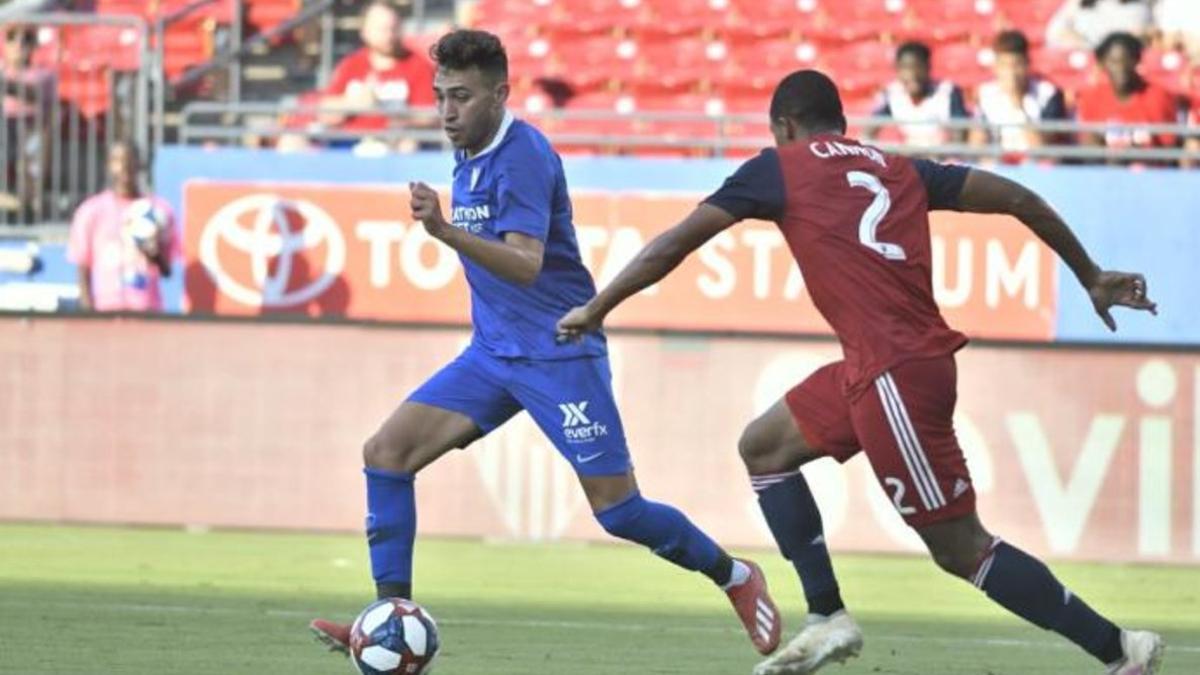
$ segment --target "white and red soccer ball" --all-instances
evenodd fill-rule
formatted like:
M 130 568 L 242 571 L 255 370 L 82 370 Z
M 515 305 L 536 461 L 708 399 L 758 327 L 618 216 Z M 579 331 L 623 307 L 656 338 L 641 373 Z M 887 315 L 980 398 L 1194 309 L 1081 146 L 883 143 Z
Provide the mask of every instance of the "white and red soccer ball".
M 362 675 L 428 675 L 440 646 L 438 631 L 434 619 L 425 609 L 413 602 L 399 598 L 385 598 L 368 605 L 357 618 L 351 627 L 350 648 L 352 662 Z

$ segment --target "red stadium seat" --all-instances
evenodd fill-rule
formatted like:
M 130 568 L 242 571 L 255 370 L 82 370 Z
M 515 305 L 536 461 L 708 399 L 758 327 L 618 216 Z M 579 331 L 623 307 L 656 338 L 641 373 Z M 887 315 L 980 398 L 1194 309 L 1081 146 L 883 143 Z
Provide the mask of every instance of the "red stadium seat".
M 31 64 L 37 67 L 56 68 L 62 59 L 62 51 L 60 34 L 63 27 L 42 26 L 37 32 L 37 44 L 31 55 Z
M 781 39 L 761 42 L 757 44 L 734 45 L 731 58 L 736 63 L 751 65 L 756 64 L 764 70 L 779 74 L 785 73 L 799 68 L 812 67 L 819 62 L 824 49 L 819 45 L 804 41 Z
M 934 73 L 969 88 L 992 78 L 993 53 L 986 47 L 1000 27 L 1021 26 L 1036 48 L 1041 44 L 1045 24 L 1061 0 L 479 0 L 476 18 L 485 17 L 487 27 L 503 33 L 515 71 L 531 78 L 547 76 L 566 80 L 578 94 L 568 106 L 611 108 L 619 100 L 642 110 L 684 104 L 692 106 L 713 96 L 723 100 L 727 111 L 763 114 L 778 78 L 800 67 L 819 67 L 829 70 L 838 82 L 850 113 L 869 113 L 879 88 L 894 77 L 894 49 L 899 41 L 918 38 L 934 47 Z M 1094 74 L 1089 53 L 1054 52 L 1038 48 L 1033 57 L 1034 68 L 1062 86 L 1082 87 Z M 1174 57 L 1148 53 L 1143 69 L 1147 77 L 1181 91 L 1193 83 L 1186 65 L 1169 61 Z M 652 133 L 665 135 L 698 133 L 705 124 L 649 125 Z M 647 126 L 632 118 L 624 122 L 642 130 Z M 764 129 L 736 132 L 766 136 Z M 622 100 L 617 92 L 634 96 Z M 608 128 L 596 123 L 586 128 Z
M 79 67 L 87 69 L 101 66 L 117 70 L 137 70 L 141 62 L 141 48 L 139 30 L 130 27 L 94 25 L 96 26 L 62 26 L 58 34 L 61 59 L 72 62 Z
M 816 9 L 817 20 L 811 27 L 803 28 L 803 34 L 814 40 L 827 43 L 849 43 L 868 40 L 877 42 L 881 35 L 886 36 L 903 29 L 906 23 L 907 5 L 904 0 L 860 0 L 856 2 L 846 2 L 842 0 L 819 0 Z
M 723 42 L 691 38 L 684 38 L 670 41 L 662 41 L 639 44 L 637 48 L 638 58 L 644 69 L 653 73 L 668 76 L 681 70 L 692 71 L 697 69 L 703 72 L 711 69 L 729 57 L 728 48 Z
M 689 92 L 711 80 L 728 58 L 728 49 L 723 42 L 691 38 L 641 44 L 638 50 L 639 76 L 634 86 L 639 93 L 651 95 Z
M 245 15 L 246 22 L 260 31 L 265 32 L 289 19 L 299 12 L 302 4 L 302 0 L 246 0 Z
M 539 37 L 523 41 L 513 40 L 506 44 L 510 69 L 514 74 L 524 77 L 535 77 L 543 74 L 550 75 L 554 74 L 556 61 L 555 46 L 549 39 Z
M 1063 5 L 1062 0 L 998 0 L 998 10 L 1008 25 L 1020 27 L 1029 35 L 1036 33 L 1044 33 L 1045 28 L 1054 14 Z
M 894 70 L 888 69 L 847 71 L 838 73 L 836 79 L 840 94 L 845 99 L 860 99 L 874 96 L 878 91 L 894 78 Z
M 968 42 L 961 42 L 942 46 L 933 53 L 933 74 L 940 79 L 948 79 L 963 87 L 972 87 L 993 78 L 992 65 L 994 61 L 994 53 L 987 47 L 982 48 Z
M 982 44 L 990 42 L 995 33 L 1003 26 L 1003 17 L 999 12 L 994 0 L 908 0 L 909 20 L 906 28 L 894 34 L 897 40 L 906 39 L 917 39 L 935 46 L 942 44 L 972 39 Z
M 624 32 L 641 21 L 653 20 L 651 9 L 640 2 L 633 2 L 618 0 L 574 0 L 569 3 L 560 2 L 552 4 L 548 9 L 548 14 L 540 18 L 547 34 L 569 37 L 615 34 Z
M 840 74 L 848 74 L 853 72 L 886 70 L 891 72 L 894 62 L 894 46 L 875 41 L 864 41 L 833 49 L 827 49 L 822 52 L 819 58 L 820 62 L 830 69 Z
M 195 0 L 96 0 L 96 12 L 102 14 L 129 14 L 151 19 L 171 14 L 194 3 Z M 234 14 L 234 0 L 216 0 L 209 4 L 198 8 L 187 16 L 192 17 L 203 17 L 227 24 L 232 22 Z
M 1087 50 L 1061 50 L 1046 48 L 1035 51 L 1032 57 L 1032 65 L 1035 71 L 1042 73 L 1061 87 L 1068 89 L 1076 89 L 1087 85 L 1093 73 L 1093 59 L 1091 53 Z
M 168 27 L 164 37 L 164 50 L 165 58 L 164 69 L 168 78 L 175 78 L 191 67 L 212 58 L 214 48 L 211 23 L 208 19 L 198 17 L 193 19 L 189 18 Z
M 85 117 L 93 118 L 106 112 L 111 104 L 111 94 L 109 84 L 109 71 L 106 67 L 82 68 L 75 65 L 63 64 L 58 73 L 58 89 L 59 97 L 73 106 Z
M 545 73 L 551 74 L 569 83 L 580 93 L 601 89 L 612 89 L 624 80 L 636 77 L 638 71 L 636 42 L 608 37 L 569 41 L 564 47 L 553 50 L 554 67 Z
M 804 20 L 798 17 L 794 1 L 782 3 L 765 1 L 746 3 L 738 8 L 720 28 L 718 32 L 723 39 L 734 44 L 745 43 L 753 44 L 765 40 L 797 38 Z
M 752 98 L 757 99 L 771 94 L 781 78 L 795 68 L 768 67 L 759 62 L 750 61 L 730 60 L 715 72 L 711 82 L 713 91 L 724 98 L 733 99 Z
M 157 11 L 157 3 L 144 0 L 96 0 L 95 11 L 99 14 L 116 15 L 125 14 L 137 16 L 151 16 Z
M 1143 55 L 1140 67 L 1141 74 L 1148 80 L 1155 83 L 1176 94 L 1182 94 L 1188 90 L 1190 81 L 1190 66 L 1186 54 L 1176 51 L 1165 51 L 1151 48 L 1146 50 Z
M 521 87 L 512 89 L 508 101 L 508 107 L 522 116 L 537 116 L 556 108 L 553 99 L 538 87 Z

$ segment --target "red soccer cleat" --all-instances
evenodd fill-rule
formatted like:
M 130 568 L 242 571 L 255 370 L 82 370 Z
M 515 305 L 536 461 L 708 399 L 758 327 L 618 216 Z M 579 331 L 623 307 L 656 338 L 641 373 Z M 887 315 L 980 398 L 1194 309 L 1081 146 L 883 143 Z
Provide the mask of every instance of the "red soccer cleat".
M 348 655 L 350 647 L 351 624 L 340 624 L 320 619 L 314 619 L 310 624 L 310 628 L 317 640 L 326 646 L 332 651 Z
M 755 648 L 760 654 L 767 655 L 775 651 L 780 644 L 782 631 L 782 621 L 776 606 L 769 594 L 765 577 L 760 567 L 751 560 L 738 560 L 750 568 L 751 574 L 747 581 L 726 591 Z

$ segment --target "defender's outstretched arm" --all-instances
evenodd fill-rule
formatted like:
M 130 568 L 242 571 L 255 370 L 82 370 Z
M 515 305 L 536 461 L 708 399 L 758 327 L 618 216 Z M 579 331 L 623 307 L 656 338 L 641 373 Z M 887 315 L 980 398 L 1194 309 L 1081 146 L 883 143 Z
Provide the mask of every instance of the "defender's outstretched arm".
M 717 234 L 739 221 L 734 216 L 717 207 L 702 203 L 680 223 L 655 238 L 623 269 L 611 283 L 586 305 L 576 308 L 563 317 L 558 324 L 559 340 L 572 340 L 580 338 L 584 333 L 598 329 L 607 315 L 629 297 L 659 281 L 672 271 L 691 253 Z

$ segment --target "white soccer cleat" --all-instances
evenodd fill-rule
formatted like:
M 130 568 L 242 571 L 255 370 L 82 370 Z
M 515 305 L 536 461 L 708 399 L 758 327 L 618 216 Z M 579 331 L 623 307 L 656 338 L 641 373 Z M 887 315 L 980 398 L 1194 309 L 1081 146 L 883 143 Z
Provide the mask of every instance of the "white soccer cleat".
M 1152 675 L 1159 671 L 1165 648 L 1165 643 L 1160 635 L 1146 631 L 1121 631 L 1121 643 L 1125 656 L 1121 661 L 1109 667 L 1106 675 Z
M 808 675 L 833 662 L 841 663 L 850 658 L 858 656 L 863 646 L 863 635 L 859 626 L 849 613 L 843 610 L 829 616 L 809 615 L 804 628 L 790 642 L 771 657 L 759 663 L 753 671 L 754 675 Z

